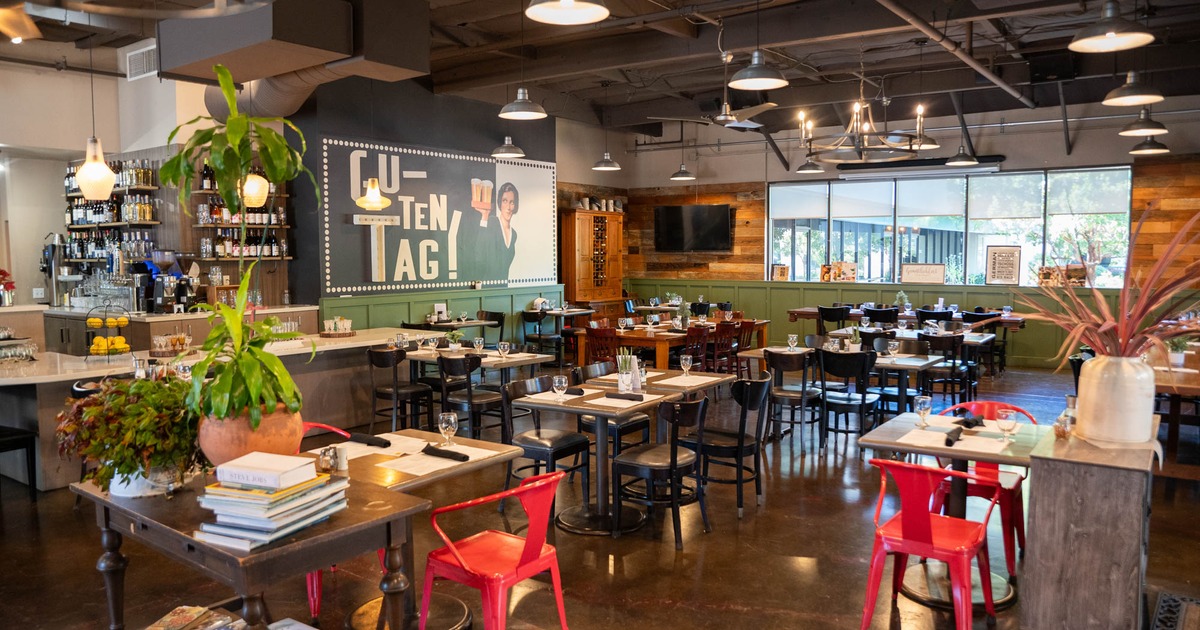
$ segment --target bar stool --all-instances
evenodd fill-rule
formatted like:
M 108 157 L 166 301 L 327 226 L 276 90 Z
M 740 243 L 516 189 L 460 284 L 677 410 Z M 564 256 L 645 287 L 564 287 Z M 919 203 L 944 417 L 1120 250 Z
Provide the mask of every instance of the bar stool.
M 27 474 L 27 482 L 29 487 L 30 501 L 37 502 L 36 471 L 36 464 L 35 457 L 37 433 L 34 431 L 10 427 L 0 427 L 0 453 L 19 450 L 25 450 Z
M 522 331 L 525 342 L 536 344 L 540 349 L 546 346 L 552 347 L 559 367 L 563 364 L 562 349 L 563 351 L 562 335 L 554 332 L 547 333 L 543 332 L 542 323 L 546 315 L 541 311 L 522 311 Z M 535 332 L 529 332 L 529 327 L 532 323 Z
M 379 416 L 391 416 L 391 431 L 397 431 L 398 420 L 404 419 L 403 428 L 408 428 L 410 418 L 415 429 L 419 426 L 418 420 L 420 413 L 420 400 L 424 398 L 428 429 L 432 431 L 434 426 L 433 417 L 433 396 L 431 387 L 423 383 L 400 382 L 399 377 L 399 366 L 406 358 L 406 351 L 402 349 L 371 348 L 366 351 L 370 369 L 371 389 L 374 400 L 388 400 L 391 404 L 386 407 L 374 406 L 368 433 L 373 433 L 375 418 Z M 375 369 L 391 369 L 391 384 L 377 385 L 375 375 Z M 407 414 L 400 414 L 400 406 L 406 402 L 411 403 L 411 412 Z

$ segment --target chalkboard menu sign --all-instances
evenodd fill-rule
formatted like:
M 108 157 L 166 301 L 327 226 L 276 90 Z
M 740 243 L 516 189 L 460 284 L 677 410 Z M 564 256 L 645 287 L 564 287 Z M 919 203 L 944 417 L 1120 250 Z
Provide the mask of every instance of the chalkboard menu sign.
M 484 155 L 412 146 L 392 145 L 326 136 L 321 141 L 321 283 L 323 296 L 364 295 L 376 293 L 438 289 L 468 289 L 479 281 L 484 288 L 557 283 L 556 256 L 555 164 L 528 160 L 501 160 Z M 371 210 L 360 208 L 354 202 L 364 194 L 368 178 L 377 177 L 382 194 L 393 202 L 387 209 Z

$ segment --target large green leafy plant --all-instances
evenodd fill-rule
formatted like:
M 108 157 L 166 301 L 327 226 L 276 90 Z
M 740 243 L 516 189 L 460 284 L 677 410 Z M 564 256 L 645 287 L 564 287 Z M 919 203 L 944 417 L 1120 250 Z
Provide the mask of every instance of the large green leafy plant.
M 222 303 L 213 305 L 201 304 L 198 308 L 210 311 L 211 330 L 200 349 L 206 355 L 194 365 L 191 389 L 187 397 L 187 406 L 195 413 L 221 419 L 233 418 L 244 413 L 248 416 L 252 428 L 257 430 L 264 411 L 272 413 L 281 402 L 289 412 L 298 412 L 302 404 L 302 397 L 287 369 L 276 355 L 265 349 L 268 343 L 300 337 L 299 332 L 275 332 L 272 328 L 281 323 L 274 315 L 258 322 L 245 321 L 250 274 L 256 263 L 252 263 L 240 283 L 234 308 Z M 213 378 L 205 378 L 211 368 Z
M 112 379 L 102 382 L 98 391 L 90 396 L 70 401 L 68 407 L 58 414 L 56 434 L 60 455 L 80 457 L 97 464 L 88 474 L 106 492 L 115 475 L 148 474 L 153 467 L 176 471 L 178 477 L 204 462 L 197 445 L 198 415 L 184 403 L 190 387 L 186 381 L 172 377 L 156 380 L 146 379 L 126 380 Z
M 183 128 L 206 120 L 212 126 L 196 130 L 177 154 L 165 162 L 160 170 L 160 179 L 166 184 L 178 187 L 181 205 L 185 203 L 193 189 L 198 172 L 197 165 L 206 160 L 214 172 L 218 192 L 233 214 L 240 214 L 245 210 L 241 192 L 257 158 L 269 182 L 283 183 L 294 179 L 302 173 L 308 176 L 319 202 L 320 192 L 313 174 L 303 163 L 306 144 L 303 134 L 294 124 L 282 117 L 253 117 L 239 111 L 235 84 L 228 69 L 219 64 L 213 67 L 230 114 L 223 122 L 211 116 L 199 116 L 175 128 L 168 137 L 168 144 L 172 143 Z M 282 135 L 273 126 L 287 127 L 299 137 L 300 150 L 293 149 Z M 243 220 L 240 231 L 241 249 L 245 250 L 246 224 Z M 245 261 L 239 259 L 239 271 Z

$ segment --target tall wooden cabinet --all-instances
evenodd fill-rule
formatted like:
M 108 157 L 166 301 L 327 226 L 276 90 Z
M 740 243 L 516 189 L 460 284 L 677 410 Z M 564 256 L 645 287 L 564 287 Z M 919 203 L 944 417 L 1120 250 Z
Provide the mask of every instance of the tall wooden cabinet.
M 564 298 L 575 303 L 590 303 L 595 301 L 620 300 L 622 296 L 623 264 L 623 213 L 577 209 L 566 209 L 560 215 L 560 278 L 564 285 Z

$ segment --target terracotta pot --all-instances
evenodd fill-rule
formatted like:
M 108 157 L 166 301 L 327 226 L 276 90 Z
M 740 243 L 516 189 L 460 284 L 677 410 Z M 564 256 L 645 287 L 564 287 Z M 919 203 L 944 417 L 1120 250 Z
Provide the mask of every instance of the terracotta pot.
M 241 415 L 225 420 L 203 417 L 199 425 L 198 439 L 200 448 L 213 465 L 219 465 L 253 451 L 288 455 L 295 454 L 299 448 L 304 431 L 300 414 L 288 412 L 283 404 L 278 404 L 274 413 L 264 414 L 257 430 L 251 430 L 248 416 Z

